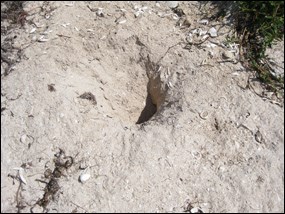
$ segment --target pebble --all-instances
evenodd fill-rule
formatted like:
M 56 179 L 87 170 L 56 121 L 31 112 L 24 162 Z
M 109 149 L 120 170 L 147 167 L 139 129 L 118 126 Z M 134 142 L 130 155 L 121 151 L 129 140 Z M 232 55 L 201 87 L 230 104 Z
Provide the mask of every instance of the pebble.
M 20 141 L 21 143 L 25 143 L 27 138 L 27 135 L 25 134 L 21 136 Z
M 167 1 L 166 3 L 168 7 L 172 8 L 176 8 L 178 5 L 178 1 Z
M 223 51 L 222 56 L 224 59 L 234 59 L 235 57 L 233 53 L 229 51 Z
M 209 29 L 208 33 L 209 33 L 211 37 L 217 37 L 217 30 L 213 27 Z
M 89 174 L 81 174 L 79 177 L 79 181 L 82 183 L 87 182 L 85 181 L 89 180 L 91 175 Z

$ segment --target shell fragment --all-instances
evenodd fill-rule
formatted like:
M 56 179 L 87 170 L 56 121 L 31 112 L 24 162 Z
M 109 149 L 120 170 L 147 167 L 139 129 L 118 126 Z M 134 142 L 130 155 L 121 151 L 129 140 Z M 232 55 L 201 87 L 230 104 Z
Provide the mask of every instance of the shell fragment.
M 88 179 L 89 180 L 91 175 L 87 173 L 86 174 L 82 174 L 79 176 L 79 180 L 81 183 L 85 183 Z
M 14 168 L 14 170 L 18 170 L 18 173 L 20 181 L 21 182 L 25 184 L 27 184 L 27 182 L 23 175 L 24 169 L 21 167 L 16 167 L 18 168 Z
M 203 24 L 208 25 L 209 21 L 205 19 L 201 19 L 203 20 L 197 21 L 201 24 Z
M 213 27 L 209 29 L 208 33 L 209 33 L 211 37 L 217 37 L 217 30 Z

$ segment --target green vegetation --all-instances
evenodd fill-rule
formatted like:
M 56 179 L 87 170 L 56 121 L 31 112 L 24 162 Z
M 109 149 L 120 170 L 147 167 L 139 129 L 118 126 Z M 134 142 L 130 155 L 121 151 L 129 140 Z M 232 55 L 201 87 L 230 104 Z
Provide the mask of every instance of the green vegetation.
M 245 51 L 243 56 L 249 61 L 249 66 L 257 71 L 258 77 L 260 80 L 268 84 L 269 89 L 275 90 L 280 87 L 283 88 L 284 82 L 283 78 L 274 76 L 270 70 L 272 69 L 269 63 L 265 54 L 266 49 L 271 46 L 274 42 L 283 38 L 284 32 L 284 1 L 238 1 L 236 2 L 238 10 L 235 13 L 236 25 L 238 34 L 240 37 L 240 43 Z
M 284 81 L 283 77 L 278 77 L 273 74 L 273 69 L 265 53 L 267 48 L 271 47 L 274 42 L 282 39 L 284 35 L 284 1 L 226 1 L 220 2 L 211 2 L 219 9 L 211 17 L 218 19 L 226 16 L 230 14 L 229 18 L 235 27 L 237 37 L 228 38 L 228 42 L 234 41 L 240 44 L 240 56 L 244 66 L 251 70 L 255 71 L 257 78 L 266 85 L 269 90 L 277 92 L 277 91 L 284 90 Z

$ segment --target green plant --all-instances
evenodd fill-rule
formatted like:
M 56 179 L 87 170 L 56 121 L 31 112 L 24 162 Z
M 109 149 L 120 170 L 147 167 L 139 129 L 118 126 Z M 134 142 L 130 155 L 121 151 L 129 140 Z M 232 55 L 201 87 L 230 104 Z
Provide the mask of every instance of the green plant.
M 237 32 L 240 37 L 240 43 L 244 49 L 243 56 L 248 61 L 251 68 L 257 71 L 258 77 L 260 80 L 270 85 L 269 89 L 270 88 L 274 90 L 278 87 L 284 88 L 283 83 L 284 83 L 283 79 L 272 75 L 271 70 L 270 64 L 268 62 L 265 52 L 268 47 L 271 47 L 274 42 L 283 38 L 284 32 L 284 1 L 236 1 L 237 9 L 234 13 L 234 15 L 236 22 L 236 26 Z

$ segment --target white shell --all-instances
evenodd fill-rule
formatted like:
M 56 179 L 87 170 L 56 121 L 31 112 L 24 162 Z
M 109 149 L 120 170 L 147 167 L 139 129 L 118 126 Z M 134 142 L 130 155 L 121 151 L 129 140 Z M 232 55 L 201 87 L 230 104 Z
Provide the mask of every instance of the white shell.
M 91 175 L 87 173 L 85 174 L 81 174 L 79 177 L 79 181 L 82 183 L 86 182 L 90 177 Z
M 209 29 L 208 33 L 209 33 L 211 37 L 217 37 L 217 30 L 213 27 Z
M 217 46 L 216 44 L 210 43 L 206 45 L 206 47 L 211 48 L 213 48 Z
M 23 175 L 22 176 L 22 172 L 20 169 L 19 174 L 19 176 L 22 183 L 27 184 L 27 182 Z
M 103 17 L 104 16 L 103 12 L 103 8 L 98 8 L 97 12 L 96 13 L 99 17 Z
M 195 207 L 191 209 L 190 212 L 191 213 L 200 213 L 201 211 L 199 208 Z
M 136 18 L 140 16 L 140 14 L 143 14 L 144 12 L 139 10 L 140 11 L 136 11 L 134 14 Z
M 47 42 L 49 40 L 43 37 L 45 36 L 41 36 L 38 40 L 38 42 Z
M 27 184 L 27 182 L 23 175 L 23 173 L 24 169 L 21 167 L 17 167 L 15 168 L 14 169 L 14 170 L 18 170 L 19 177 L 21 182 L 25 184 Z
M 208 112 L 206 111 L 204 111 L 200 113 L 199 115 L 202 119 L 206 120 L 204 119 L 207 119 L 208 115 Z
M 178 1 L 167 1 L 166 3 L 168 7 L 172 8 L 176 8 L 178 5 Z
M 67 6 L 72 7 L 74 4 L 74 2 L 73 2 L 69 4 L 65 4 L 65 6 Z
M 70 23 L 63 23 L 62 26 L 66 28 L 66 27 L 70 25 Z
M 30 32 L 30 34 L 34 33 L 37 29 L 38 28 L 32 28 Z
M 199 35 L 200 36 L 206 35 L 207 33 L 207 31 L 200 30 Z
M 20 141 L 21 143 L 25 143 L 27 138 L 27 134 L 26 136 L 25 134 L 21 136 Z
M 201 24 L 203 24 L 208 25 L 209 21 L 207 19 L 203 19 L 198 22 Z
M 229 51 L 225 51 L 222 53 L 222 57 L 225 59 L 234 59 L 235 57 L 233 53 Z
M 127 20 L 123 20 L 117 23 L 122 24 L 123 24 L 127 22 Z

